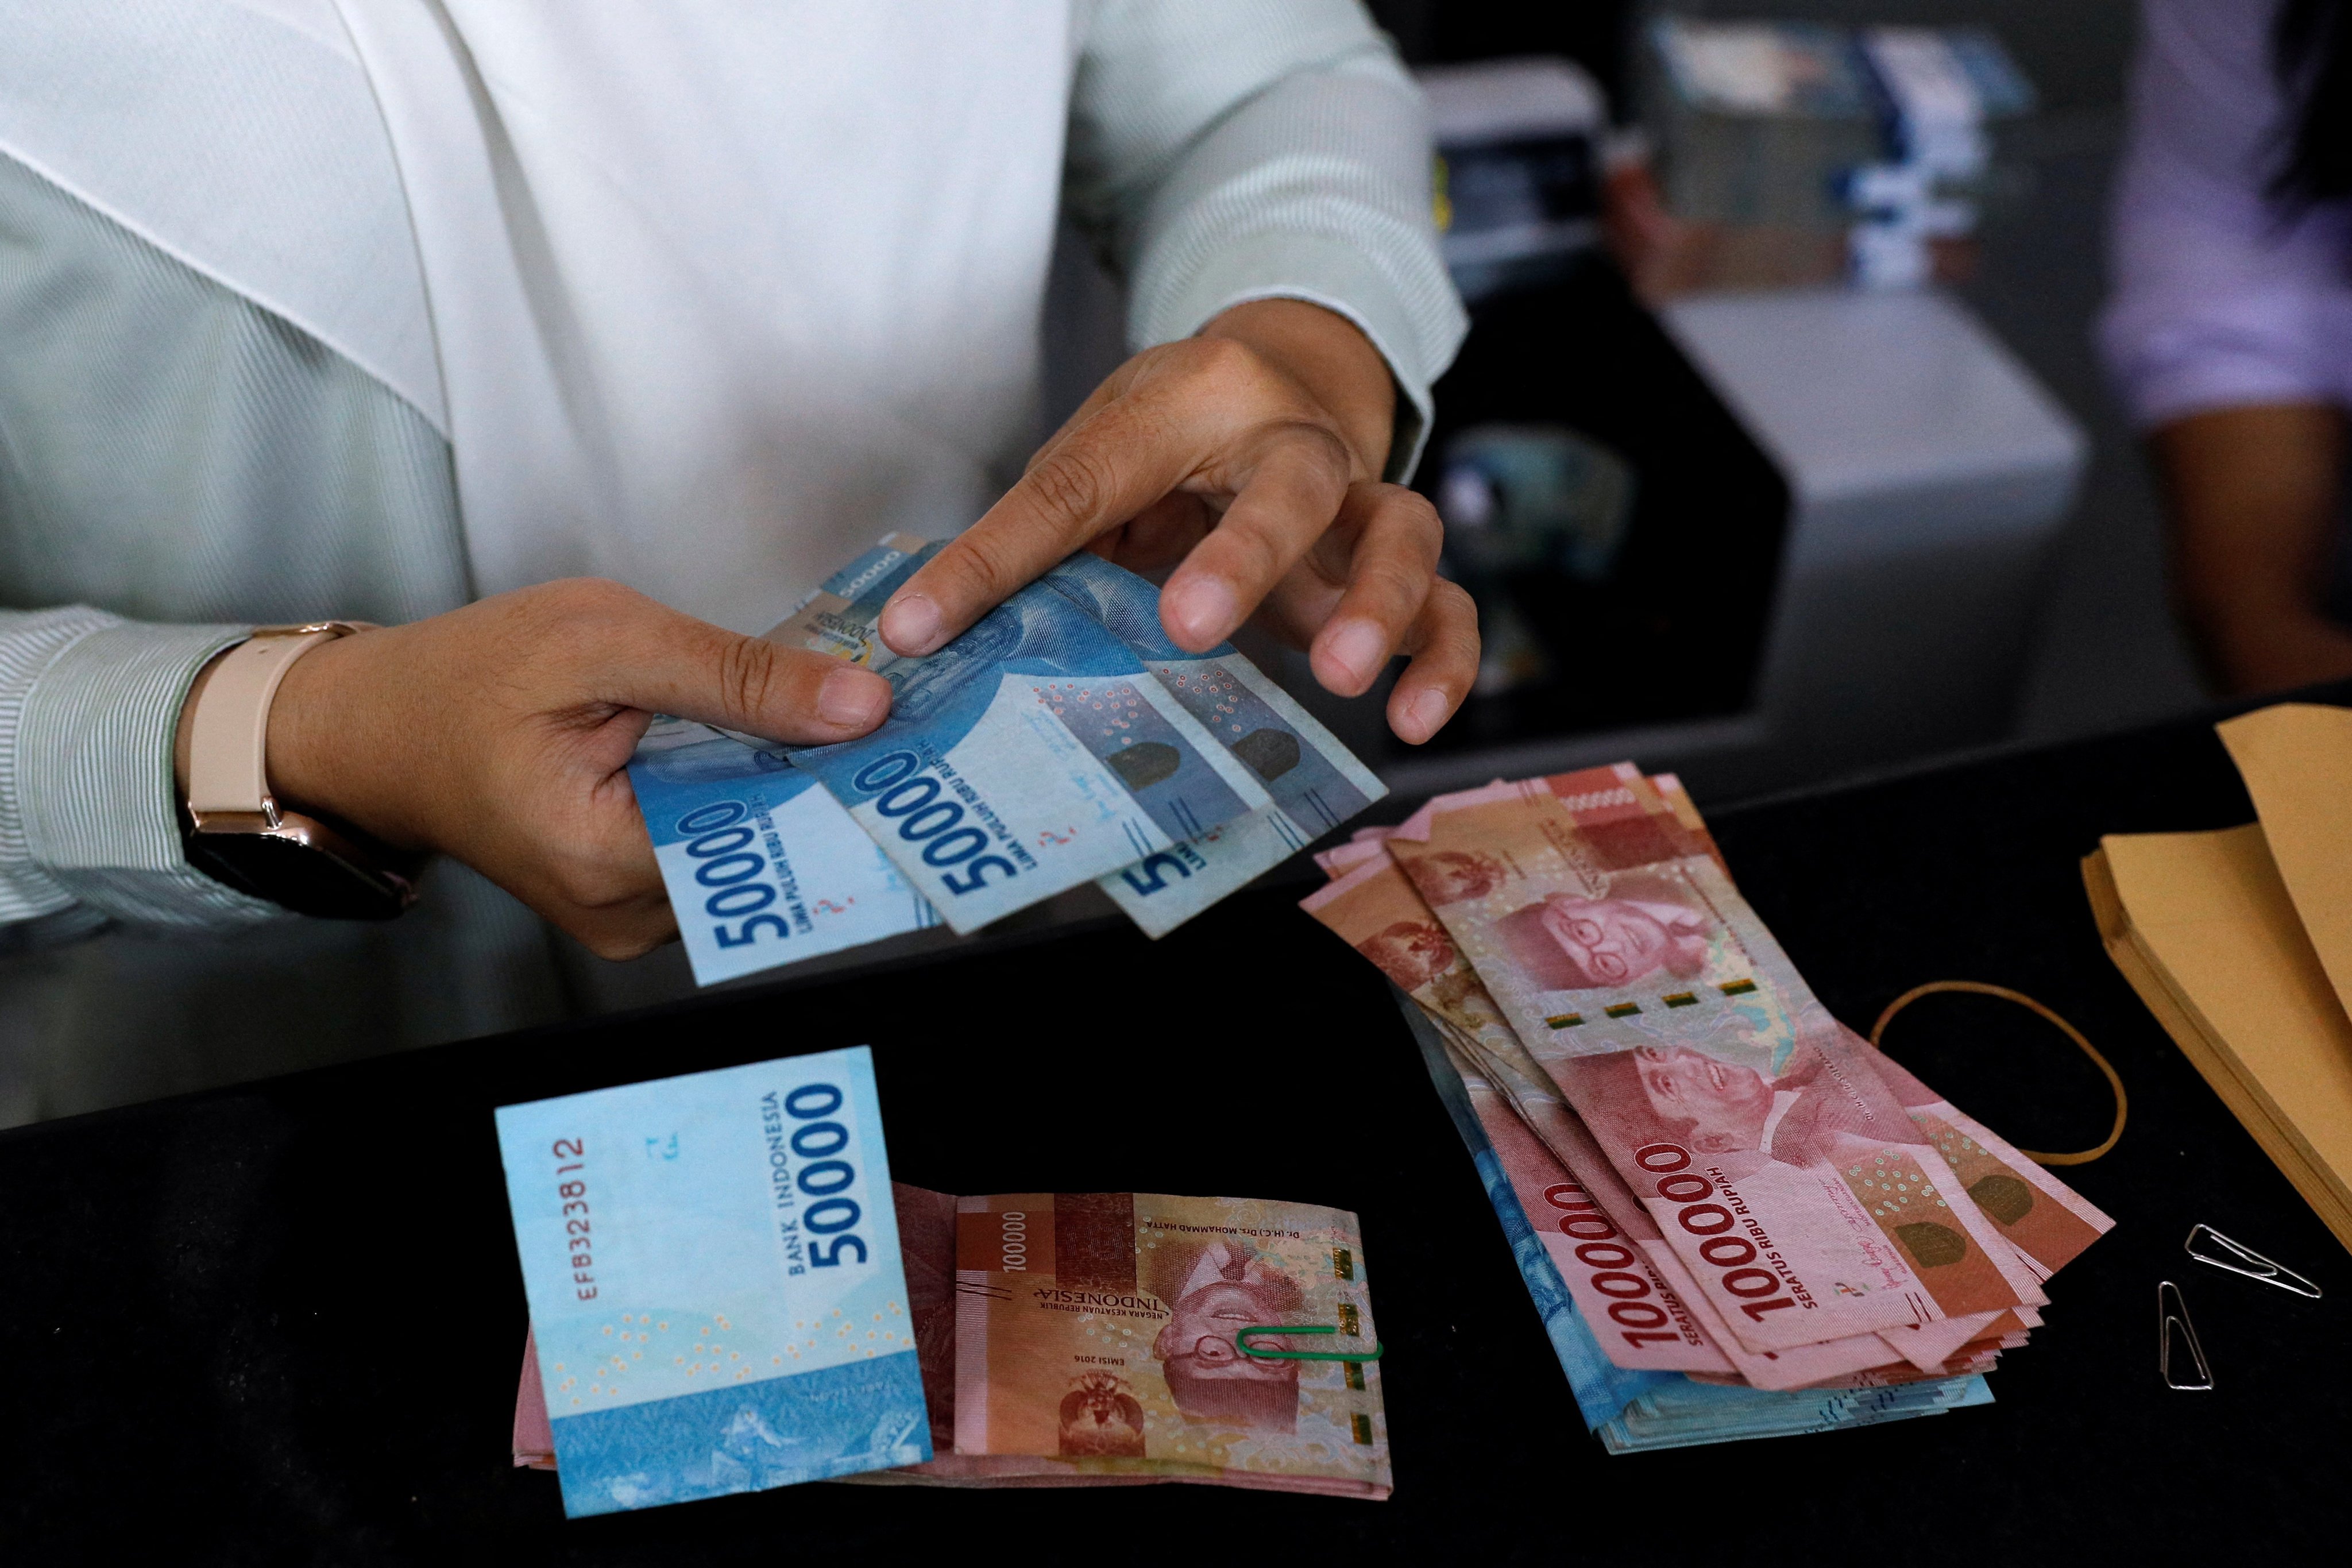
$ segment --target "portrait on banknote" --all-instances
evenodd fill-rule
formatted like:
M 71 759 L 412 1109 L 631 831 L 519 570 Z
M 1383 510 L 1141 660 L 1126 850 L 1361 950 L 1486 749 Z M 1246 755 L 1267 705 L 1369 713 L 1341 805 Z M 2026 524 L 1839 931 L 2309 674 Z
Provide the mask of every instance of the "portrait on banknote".
M 1796 1165 L 1840 1157 L 1840 1145 L 1850 1139 L 1874 1153 L 1890 1132 L 1907 1135 L 1909 1129 L 1885 1126 L 1873 1106 L 1856 1100 L 1828 1072 L 1818 1050 L 1801 1039 L 1781 1072 L 1769 1076 L 1731 1058 L 1679 1043 L 1643 1044 L 1625 1050 L 1564 1060 L 1551 1070 L 1575 1079 L 1590 1121 L 1607 1121 L 1626 1148 L 1669 1142 L 1710 1158 L 1729 1172 L 1743 1173 L 1768 1160 Z
M 1280 1261 L 1238 1238 L 1156 1249 L 1147 1287 L 1170 1307 L 1170 1314 L 1151 1347 L 1176 1409 L 1187 1421 L 1231 1425 L 1256 1433 L 1293 1433 L 1297 1424 L 1299 1363 L 1253 1357 L 1241 1351 L 1238 1335 L 1248 1327 L 1283 1322 L 1296 1314 L 1305 1299 L 1300 1284 L 1285 1270 Z M 1258 1342 L 1279 1349 L 1284 1342 L 1268 1335 Z
M 1711 914 L 1689 900 L 1684 889 L 1664 879 L 1636 874 L 1619 875 L 1600 896 L 1555 891 L 1508 912 L 1495 922 L 1495 932 L 1518 973 L 1545 991 L 1570 991 L 1617 987 L 1660 971 L 1676 979 L 1690 979 L 1704 969 L 1716 927 Z

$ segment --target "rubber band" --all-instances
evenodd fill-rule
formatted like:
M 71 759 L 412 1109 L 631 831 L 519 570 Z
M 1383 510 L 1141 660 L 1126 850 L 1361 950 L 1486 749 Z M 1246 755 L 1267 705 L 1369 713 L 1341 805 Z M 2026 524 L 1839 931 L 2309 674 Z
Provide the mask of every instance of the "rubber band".
M 2112 1130 L 2105 1140 L 2090 1149 L 2073 1152 L 2053 1153 L 2021 1150 L 2018 1151 L 2042 1166 L 2077 1165 L 2095 1161 L 2110 1152 L 2119 1141 L 2126 1122 L 2127 1102 L 2125 1086 L 2116 1069 L 2079 1030 L 2056 1012 L 2029 995 L 2003 986 L 1970 981 L 1949 980 L 1928 983 L 1913 988 L 1891 1002 L 1880 1015 L 1870 1034 L 1871 1045 L 1878 1047 L 1885 1031 L 1896 1014 L 1917 999 L 1932 994 L 1952 992 L 1988 995 L 2022 1005 L 2061 1029 L 2105 1076 L 2115 1097 L 2116 1111 Z

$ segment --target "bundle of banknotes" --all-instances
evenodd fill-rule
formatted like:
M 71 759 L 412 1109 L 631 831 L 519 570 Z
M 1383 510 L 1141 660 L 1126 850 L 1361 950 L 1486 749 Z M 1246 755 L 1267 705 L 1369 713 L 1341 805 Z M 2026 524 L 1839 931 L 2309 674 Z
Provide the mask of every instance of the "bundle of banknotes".
M 558 1470 L 567 1513 L 575 1517 L 828 1479 L 971 1487 L 1202 1483 L 1370 1498 L 1390 1494 L 1389 1448 L 1366 1268 L 1357 1216 L 1319 1205 L 1144 1194 L 1026 1194 L 959 1197 L 890 1183 L 868 1052 L 861 1047 L 503 1108 L 498 1123 L 532 1324 L 516 1399 L 515 1463 Z
M 1370 829 L 1318 858 L 1332 880 L 1303 905 L 1410 995 L 1433 1076 L 1475 1160 L 1588 1424 L 1612 1452 L 1829 1429 L 1990 1402 L 1983 1374 L 2040 1323 L 2046 1280 L 2112 1226 L 2110 1218 L 1830 1016 L 1737 889 L 1705 825 L 1676 780 L 1620 764 L 1438 796 L 1396 829 Z
M 892 682 L 895 706 L 879 730 L 851 743 L 793 749 L 671 718 L 656 721 L 629 770 L 697 980 L 705 984 L 943 922 L 961 933 L 1092 880 L 1151 937 L 1162 935 L 1361 811 L 1386 788 L 1324 728 L 1229 644 L 1195 655 L 1166 639 L 1152 584 L 1087 552 L 1073 555 L 930 656 L 898 658 L 876 631 L 884 604 L 940 546 L 892 534 L 835 574 L 767 637 L 871 668 Z

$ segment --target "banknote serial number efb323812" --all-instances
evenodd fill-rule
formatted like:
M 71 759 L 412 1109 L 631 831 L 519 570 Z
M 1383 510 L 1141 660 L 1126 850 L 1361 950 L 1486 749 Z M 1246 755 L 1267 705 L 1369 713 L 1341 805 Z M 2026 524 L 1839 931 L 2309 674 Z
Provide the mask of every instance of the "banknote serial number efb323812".
M 576 1298 L 582 1300 L 594 1300 L 598 1293 L 593 1276 L 590 1212 L 584 1174 L 566 1175 L 584 1172 L 584 1139 L 560 1138 L 552 1142 L 551 1153 L 556 1160 L 572 1162 L 556 1166 L 557 1194 L 561 1199 Z

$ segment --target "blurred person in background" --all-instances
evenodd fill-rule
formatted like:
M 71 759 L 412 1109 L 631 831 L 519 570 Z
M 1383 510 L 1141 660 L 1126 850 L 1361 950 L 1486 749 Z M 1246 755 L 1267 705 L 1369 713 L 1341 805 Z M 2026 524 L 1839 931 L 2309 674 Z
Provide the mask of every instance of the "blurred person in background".
M 2352 397 L 2352 6 L 2340 0 L 2143 0 L 2143 28 L 2112 232 L 2114 293 L 2100 327 L 2105 353 L 2137 422 L 2147 433 L 2168 504 L 2175 602 L 2214 679 L 2229 692 L 2258 692 L 2352 676 L 2352 526 L 2347 526 L 2345 412 Z
M 393 1047 L 517 1027 L 684 989 L 683 965 L 618 969 L 675 931 L 624 766 L 655 709 L 804 744 L 867 731 L 891 700 L 876 675 L 756 639 L 819 580 L 888 530 L 960 539 L 893 597 L 880 632 L 902 654 L 931 652 L 1067 552 L 1087 546 L 1167 578 L 1161 619 L 1179 645 L 1206 648 L 1251 618 L 1309 648 L 1318 679 L 1351 696 L 1407 653 L 1388 711 L 1399 736 L 1425 741 L 1465 695 L 1478 663 L 1474 609 L 1436 571 L 1438 520 L 1402 487 L 1465 322 L 1433 233 L 1427 129 L 1417 91 L 1355 0 L 712 0 L 663 6 L 573 0 L 0 0 L 0 1125 Z M 184 717 L 257 624 L 380 622 L 299 653 L 266 710 L 266 786 L 279 803 L 436 863 L 416 909 L 377 923 L 289 916 L 292 894 L 191 855 Z M 1041 320 L 1057 226 L 1066 218 L 1125 279 L 1130 358 L 1037 450 Z

